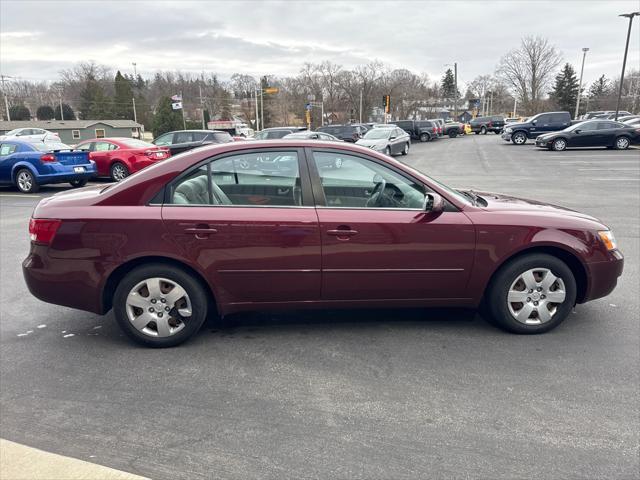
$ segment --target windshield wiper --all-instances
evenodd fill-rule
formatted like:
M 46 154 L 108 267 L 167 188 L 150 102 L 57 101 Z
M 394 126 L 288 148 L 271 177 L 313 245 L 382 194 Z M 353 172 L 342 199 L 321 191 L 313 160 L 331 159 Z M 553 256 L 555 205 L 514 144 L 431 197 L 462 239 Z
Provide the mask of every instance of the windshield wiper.
M 465 191 L 461 190 L 458 190 L 458 192 L 466 196 L 471 199 L 474 206 L 478 206 L 478 200 L 480 197 L 472 190 Z

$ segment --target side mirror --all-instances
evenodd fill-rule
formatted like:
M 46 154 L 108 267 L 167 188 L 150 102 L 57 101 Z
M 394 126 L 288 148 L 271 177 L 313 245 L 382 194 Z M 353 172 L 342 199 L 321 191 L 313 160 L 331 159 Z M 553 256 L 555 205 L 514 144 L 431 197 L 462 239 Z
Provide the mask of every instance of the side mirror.
M 397 138 L 396 136 L 391 136 L 390 135 L 389 140 L 393 140 Z
M 573 131 L 577 134 L 581 133 L 582 130 L 581 129 L 577 129 Z
M 429 212 L 433 214 L 438 214 L 443 212 L 445 204 L 444 200 L 439 194 L 435 193 L 426 194 L 423 206 L 423 210 Z

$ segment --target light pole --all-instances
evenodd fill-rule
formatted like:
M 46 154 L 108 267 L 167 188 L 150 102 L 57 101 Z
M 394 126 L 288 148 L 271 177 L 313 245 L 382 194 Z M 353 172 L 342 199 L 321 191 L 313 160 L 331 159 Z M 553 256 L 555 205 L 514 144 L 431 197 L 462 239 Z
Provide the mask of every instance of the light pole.
M 134 78 L 137 78 L 137 64 L 136 62 L 132 62 L 132 65 L 134 69 Z
M 615 115 L 614 121 L 615 119 L 617 122 L 620 106 L 621 97 L 622 91 L 627 57 L 630 35 L 632 26 L 632 22 L 634 17 L 640 15 L 640 12 L 633 12 L 631 13 L 618 15 L 620 16 L 629 18 L 629 22 L 627 35 L 624 55 L 621 76 L 618 96 Z
M 583 54 L 581 70 L 580 78 L 579 83 L 578 95 L 576 105 L 574 117 L 577 121 L 579 110 L 581 95 L 583 75 L 585 60 L 586 54 L 588 50 L 589 52 L 589 48 L 585 47 L 586 48 L 582 48 Z

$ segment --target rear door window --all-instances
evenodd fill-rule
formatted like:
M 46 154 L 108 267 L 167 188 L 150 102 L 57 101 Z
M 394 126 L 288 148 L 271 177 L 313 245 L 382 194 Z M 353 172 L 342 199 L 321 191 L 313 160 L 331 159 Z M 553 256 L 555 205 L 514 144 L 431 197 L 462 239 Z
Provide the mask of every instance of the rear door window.
M 114 145 L 108 142 L 96 142 L 95 145 L 94 151 L 106 151 L 113 150 Z
M 11 154 L 15 152 L 17 148 L 17 145 L 13 144 L 6 143 L 0 145 L 0 156 L 6 156 Z

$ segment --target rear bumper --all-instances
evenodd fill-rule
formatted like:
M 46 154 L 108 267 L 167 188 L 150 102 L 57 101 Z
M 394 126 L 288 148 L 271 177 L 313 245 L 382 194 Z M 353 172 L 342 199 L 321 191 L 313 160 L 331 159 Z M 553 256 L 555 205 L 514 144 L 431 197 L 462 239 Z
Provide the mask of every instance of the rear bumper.
M 587 290 L 584 297 L 581 302 L 582 303 L 607 296 L 616 288 L 617 282 L 623 271 L 624 265 L 624 257 L 622 253 L 617 250 L 612 252 L 609 260 L 601 262 L 586 264 L 589 276 Z
M 51 258 L 46 253 L 47 247 L 32 244 L 29 254 L 22 264 L 23 276 L 30 292 L 37 298 L 45 302 L 69 307 L 100 314 L 102 313 L 101 287 L 98 283 L 100 276 L 91 273 L 96 271 L 93 261 L 87 260 L 76 260 L 70 261 L 65 259 Z
M 71 165 L 66 165 L 55 163 L 48 165 L 36 174 L 35 180 L 40 185 L 56 183 L 61 183 L 79 180 L 89 179 L 95 177 L 97 174 L 96 164 L 92 162 L 91 164 Z M 76 172 L 74 168 L 82 168 L 83 172 Z

